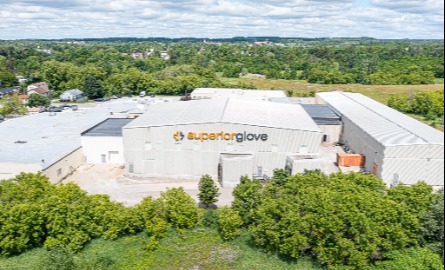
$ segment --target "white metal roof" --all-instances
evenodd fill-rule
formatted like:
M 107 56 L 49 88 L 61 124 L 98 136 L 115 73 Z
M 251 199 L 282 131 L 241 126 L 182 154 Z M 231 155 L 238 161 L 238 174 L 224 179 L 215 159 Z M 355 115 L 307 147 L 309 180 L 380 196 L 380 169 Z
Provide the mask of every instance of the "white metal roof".
M 119 101 L 101 104 L 94 108 L 82 110 L 75 112 L 66 112 L 58 113 L 54 116 L 50 116 L 50 113 L 45 113 L 13 119 L 0 123 L 0 163 L 37 164 L 42 164 L 42 169 L 45 169 L 80 147 L 81 147 L 81 133 L 103 121 L 108 118 L 114 117 L 111 113 L 115 114 L 119 112 L 123 113 L 137 106 L 137 102 L 119 100 Z
M 328 93 L 318 93 L 319 96 L 338 111 L 352 121 L 368 134 L 374 138 L 384 146 L 411 145 L 423 145 L 427 144 L 444 145 L 444 133 L 437 130 L 408 116 L 360 94 L 339 92 L 330 92 Z
M 198 96 L 206 97 L 210 96 L 214 98 L 238 98 L 257 99 L 261 99 L 266 100 L 270 98 L 287 98 L 286 94 L 282 91 L 276 90 L 251 90 L 235 89 L 213 88 L 198 88 L 192 92 L 192 97 L 200 97 Z
M 144 115 L 140 117 L 125 127 L 126 129 L 159 126 L 166 126 L 196 124 L 213 123 L 230 123 L 284 129 L 303 130 L 317 132 L 321 132 L 319 128 L 312 119 L 301 106 L 293 104 L 278 103 L 266 101 L 238 99 L 224 99 L 214 99 L 183 102 L 175 102 L 155 105 L 149 108 Z

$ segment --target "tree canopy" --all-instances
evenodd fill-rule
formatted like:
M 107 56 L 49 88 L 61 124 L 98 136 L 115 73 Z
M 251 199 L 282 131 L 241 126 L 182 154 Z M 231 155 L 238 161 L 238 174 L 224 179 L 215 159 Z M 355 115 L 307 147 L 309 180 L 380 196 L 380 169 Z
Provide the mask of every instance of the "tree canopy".
M 0 79 L 4 86 L 12 86 L 17 84 L 16 75 L 22 75 L 30 81 L 47 81 L 56 95 L 70 89 L 83 89 L 85 80 L 91 76 L 100 81 L 106 96 L 130 94 L 138 94 L 141 90 L 151 94 L 181 95 L 197 87 L 228 87 L 253 88 L 252 85 L 240 83 L 239 85 L 223 83 L 218 77 L 238 77 L 242 74 L 261 74 L 270 79 L 305 80 L 312 83 L 333 84 L 396 84 L 409 85 L 434 83 L 435 79 L 444 77 L 444 58 L 443 41 L 410 41 L 402 40 L 384 41 L 365 39 L 271 39 L 282 43 L 259 46 L 251 45 L 256 40 L 244 38 L 212 42 L 160 39 L 137 40 L 125 39 L 88 40 L 77 43 L 42 41 L 0 41 Z M 150 56 L 143 58 L 131 57 L 134 52 L 144 53 L 153 51 Z M 163 60 L 160 51 L 167 51 L 172 60 Z M 37 50 L 38 46 L 51 50 L 51 54 Z

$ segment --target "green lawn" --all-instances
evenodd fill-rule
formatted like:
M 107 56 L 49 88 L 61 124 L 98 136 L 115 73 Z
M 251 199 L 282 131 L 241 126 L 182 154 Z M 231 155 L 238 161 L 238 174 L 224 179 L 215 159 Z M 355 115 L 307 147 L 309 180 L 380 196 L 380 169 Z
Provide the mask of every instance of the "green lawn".
M 54 261 L 68 261 L 63 259 L 68 257 L 75 263 L 75 269 L 105 270 L 109 269 L 130 270 L 140 270 L 144 269 L 157 270 L 195 269 L 204 270 L 271 270 L 319 270 L 324 268 L 317 266 L 308 260 L 296 261 L 281 259 L 275 255 L 270 255 L 251 245 L 249 236 L 245 234 L 233 242 L 223 242 L 215 230 L 207 229 L 195 229 L 186 231 L 181 234 L 170 232 L 168 236 L 160 241 L 158 250 L 151 252 L 144 249 L 148 239 L 144 234 L 134 236 L 124 237 L 114 241 L 96 240 L 91 243 L 82 251 L 74 256 L 70 255 L 65 256 L 58 254 L 52 257 L 44 248 L 37 249 L 13 258 L 0 258 L 0 269 L 36 270 L 34 269 L 63 270 L 63 263 L 58 265 Z
M 334 85 L 311 84 L 300 80 L 276 80 L 253 78 L 220 78 L 223 82 L 234 86 L 240 83 L 251 84 L 258 89 L 265 90 L 286 90 L 286 92 L 293 92 L 293 95 L 297 96 L 314 91 L 318 92 L 323 91 L 343 91 L 360 93 L 384 104 L 387 104 L 387 102 L 392 95 L 401 94 L 405 94 L 410 92 L 427 91 L 437 91 L 444 90 L 443 79 L 437 80 L 436 84 L 426 85 L 364 85 L 356 84 Z M 442 84 L 437 84 L 437 82 L 441 80 Z

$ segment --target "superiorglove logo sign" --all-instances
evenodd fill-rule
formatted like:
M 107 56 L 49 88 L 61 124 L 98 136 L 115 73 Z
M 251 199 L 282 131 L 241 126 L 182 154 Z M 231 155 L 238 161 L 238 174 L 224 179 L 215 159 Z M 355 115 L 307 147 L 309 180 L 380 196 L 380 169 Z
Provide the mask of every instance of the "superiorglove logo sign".
M 191 132 L 187 133 L 187 137 L 182 131 L 177 131 L 172 137 L 177 141 L 182 141 L 185 139 L 189 140 L 208 141 L 220 141 L 218 140 L 227 141 L 235 141 L 241 143 L 247 141 L 264 141 L 262 142 L 268 141 L 268 134 L 254 134 L 245 132 L 241 133 L 231 133 L 222 131 L 218 133 L 212 132 L 200 132 L 202 133 Z

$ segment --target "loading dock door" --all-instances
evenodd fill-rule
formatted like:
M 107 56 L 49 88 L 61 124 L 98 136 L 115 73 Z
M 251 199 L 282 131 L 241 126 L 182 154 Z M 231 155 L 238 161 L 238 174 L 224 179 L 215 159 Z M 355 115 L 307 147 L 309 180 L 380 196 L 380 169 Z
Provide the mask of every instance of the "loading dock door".
M 237 186 L 240 182 L 240 178 L 244 176 L 252 177 L 254 173 L 254 159 L 253 155 L 247 154 L 244 155 L 240 154 L 221 154 L 220 159 L 219 170 L 221 183 L 223 187 L 233 187 Z

